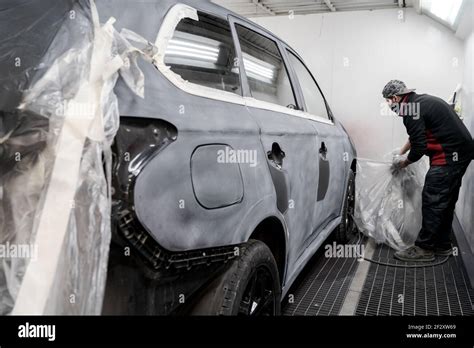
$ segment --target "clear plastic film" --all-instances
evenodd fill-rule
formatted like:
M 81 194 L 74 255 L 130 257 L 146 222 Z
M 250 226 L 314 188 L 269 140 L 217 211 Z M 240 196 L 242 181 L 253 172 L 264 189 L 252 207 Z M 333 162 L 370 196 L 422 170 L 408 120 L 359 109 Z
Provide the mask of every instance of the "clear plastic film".
M 110 190 L 111 146 L 119 125 L 118 102 L 113 90 L 118 78 L 122 76 L 133 93 L 144 97 L 144 78 L 136 62 L 139 55 L 147 55 L 132 45 L 126 37 L 115 31 L 112 18 L 103 25 L 99 24 L 95 3 L 85 0 L 52 3 L 50 13 L 29 4 L 18 10 L 13 4 L 7 20 L 28 29 L 18 39 L 16 32 L 0 41 L 1 56 L 21 61 L 21 52 L 28 53 L 20 43 L 28 41 L 29 35 L 46 34 L 30 47 L 38 57 L 37 61 L 24 63 L 19 71 L 6 77 L 4 88 L 0 89 L 0 220 L 0 314 L 100 314 L 105 286 L 111 230 L 111 203 Z M 32 20 L 47 17 L 54 22 L 48 29 L 43 20 Z M 3 71 L 9 71 L 1 60 Z M 17 95 L 18 102 L 10 105 Z
M 358 163 L 356 179 L 356 196 L 355 221 L 360 231 L 373 238 L 378 243 L 384 243 L 397 250 L 404 250 L 414 243 L 421 228 L 422 220 L 422 214 L 421 207 L 424 178 L 428 169 L 428 162 L 423 159 L 403 169 L 395 169 L 394 165 L 406 156 L 384 155 L 384 161 L 374 161 L 363 159 L 358 159 Z M 393 153 L 399 152 L 396 149 Z

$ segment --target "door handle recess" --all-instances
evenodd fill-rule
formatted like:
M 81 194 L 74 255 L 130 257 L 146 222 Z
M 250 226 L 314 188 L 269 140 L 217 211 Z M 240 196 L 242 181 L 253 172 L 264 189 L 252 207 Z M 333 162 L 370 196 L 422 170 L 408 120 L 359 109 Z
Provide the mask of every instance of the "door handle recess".
M 326 154 L 328 151 L 327 146 L 326 148 L 325 142 L 322 142 L 319 151 L 320 154 Z
M 281 149 L 278 143 L 273 143 L 272 146 L 272 150 L 267 152 L 268 159 L 275 163 L 276 166 L 277 164 L 277 167 L 281 168 L 283 164 L 283 160 L 286 156 L 285 152 Z
M 330 179 L 330 164 L 328 160 L 327 155 L 328 149 L 325 143 L 326 142 L 322 142 L 319 151 L 319 171 L 318 188 L 317 201 L 320 201 L 324 199 L 328 190 Z

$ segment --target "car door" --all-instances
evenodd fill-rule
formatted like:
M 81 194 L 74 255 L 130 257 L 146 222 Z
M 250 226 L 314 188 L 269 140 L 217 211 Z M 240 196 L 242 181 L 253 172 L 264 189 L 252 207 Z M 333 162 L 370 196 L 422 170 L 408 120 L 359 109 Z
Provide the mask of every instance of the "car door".
M 297 54 L 287 47 L 286 51 L 290 67 L 297 78 L 301 94 L 303 107 L 305 112 L 309 117 L 312 126 L 315 130 L 317 134 L 318 144 L 319 178 L 317 200 L 322 203 L 320 209 L 315 212 L 315 218 L 319 227 L 314 232 L 316 233 L 321 230 L 329 223 L 340 215 L 343 199 L 345 176 L 348 158 L 347 154 L 344 149 L 343 133 L 340 128 L 335 125 L 331 111 L 322 92 L 313 76 L 302 60 Z
M 239 46 L 242 75 L 247 90 L 243 87 L 246 98 L 246 103 L 251 115 L 255 118 L 260 128 L 262 145 L 267 154 L 268 167 L 274 183 L 278 201 L 278 208 L 284 216 L 288 227 L 290 247 L 288 251 L 289 265 L 290 269 L 294 263 L 305 249 L 305 242 L 314 230 L 314 213 L 318 204 L 316 197 L 318 188 L 318 158 L 316 132 L 310 121 L 298 110 L 300 106 L 295 95 L 282 54 L 280 43 L 265 32 L 243 21 L 235 19 L 234 23 Z

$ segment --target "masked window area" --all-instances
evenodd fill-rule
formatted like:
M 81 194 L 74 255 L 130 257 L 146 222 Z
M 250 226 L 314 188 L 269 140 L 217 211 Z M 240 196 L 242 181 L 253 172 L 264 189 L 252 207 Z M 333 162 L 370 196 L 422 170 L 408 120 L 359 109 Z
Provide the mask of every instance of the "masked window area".
M 2 33 L 0 67 L 0 231 L 0 314 L 100 314 L 104 291 L 110 239 L 110 188 L 111 146 L 119 124 L 118 104 L 113 89 L 120 75 L 135 94 L 143 96 L 143 75 L 137 65 L 138 56 L 146 55 L 129 42 L 130 32 L 118 33 L 114 28 L 114 18 L 109 19 L 105 24 L 100 24 L 94 1 L 84 0 L 46 1 L 6 5 L 0 13 L 0 28 Z
M 228 22 L 209 15 L 199 13 L 199 21 L 187 18 L 183 19 L 178 25 L 175 32 L 166 49 L 164 60 L 166 65 L 171 67 L 171 70 L 182 77 L 186 81 L 207 87 L 234 93 L 241 95 L 239 71 L 236 67 L 235 61 L 236 59 L 235 51 L 229 24 Z
M 403 169 L 397 169 L 397 163 L 407 158 L 398 154 L 400 150 L 396 149 L 390 154 L 384 156 L 383 161 L 375 161 L 359 158 L 358 163 L 356 181 L 356 196 L 355 221 L 360 231 L 373 238 L 378 243 L 384 243 L 397 250 L 404 250 L 414 244 L 422 225 L 421 201 L 424 179 L 429 166 L 425 158 Z

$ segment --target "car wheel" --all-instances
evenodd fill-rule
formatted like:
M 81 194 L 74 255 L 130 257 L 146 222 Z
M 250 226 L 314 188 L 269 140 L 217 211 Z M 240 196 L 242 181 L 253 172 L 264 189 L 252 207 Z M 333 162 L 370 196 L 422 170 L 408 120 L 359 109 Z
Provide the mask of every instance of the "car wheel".
M 276 262 L 270 250 L 265 243 L 255 240 L 251 240 L 240 249 L 240 256 L 233 260 L 229 267 L 208 286 L 191 311 L 192 315 L 237 315 L 268 316 L 280 314 L 281 289 Z
M 336 228 L 335 233 L 335 238 L 338 243 L 348 243 L 353 236 L 356 231 L 356 226 L 353 217 L 354 217 L 355 201 L 355 176 L 354 172 L 350 169 L 348 184 L 344 201 L 341 224 Z

